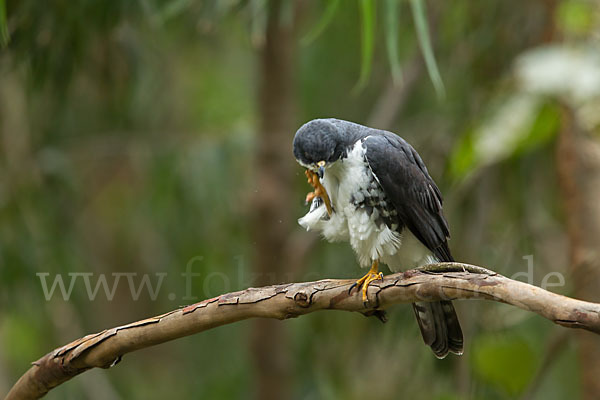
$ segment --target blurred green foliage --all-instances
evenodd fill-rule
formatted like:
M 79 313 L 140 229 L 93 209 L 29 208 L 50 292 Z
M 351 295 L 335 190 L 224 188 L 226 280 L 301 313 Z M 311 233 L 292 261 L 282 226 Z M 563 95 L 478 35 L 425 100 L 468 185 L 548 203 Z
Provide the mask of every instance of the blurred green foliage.
M 574 0 L 572 1 L 564 1 L 560 3 L 556 13 L 557 23 L 561 30 L 568 34 L 582 35 L 591 33 L 594 28 L 594 18 L 599 18 L 594 16 L 596 11 L 592 2 L 578 1 Z
M 483 335 L 477 338 L 473 345 L 473 369 L 482 379 L 505 390 L 509 396 L 514 396 L 522 393 L 533 377 L 538 366 L 536 360 L 539 360 L 534 351 L 522 337 L 505 334 L 501 336 L 496 335 Z
M 8 32 L 6 20 L 6 13 L 5 0 L 0 0 L 0 45 L 3 47 L 7 45 L 8 41 Z
M 0 39 L 6 44 L 0 55 L 0 393 L 4 393 L 38 356 L 76 337 L 179 307 L 202 298 L 252 286 L 255 279 L 250 263 L 253 247 L 248 230 L 253 195 L 260 190 L 252 167 L 256 148 L 258 60 L 265 29 L 265 1 L 176 1 L 140 0 L 131 2 L 0 0 Z M 457 259 L 489 267 L 509 276 L 528 269 L 523 256 L 534 255 L 534 284 L 549 272 L 562 272 L 569 283 L 566 242 L 554 171 L 554 142 L 561 118 L 556 97 L 536 97 L 521 120 L 505 109 L 512 99 L 528 95 L 513 78 L 513 63 L 522 53 L 555 40 L 546 32 L 556 30 L 567 32 L 566 45 L 590 41 L 598 28 L 597 5 L 583 1 L 558 1 L 555 9 L 546 8 L 552 2 L 458 1 L 448 2 L 357 0 L 306 3 L 294 48 L 296 67 L 294 74 L 297 126 L 315 117 L 336 117 L 367 124 L 379 102 L 393 87 L 392 96 L 405 96 L 385 128 L 400 134 L 417 148 L 446 197 L 445 208 L 452 232 L 451 246 Z M 387 325 L 350 314 L 323 313 L 283 322 L 290 337 L 291 398 L 409 398 L 413 399 L 512 398 L 528 391 L 555 327 L 535 316 L 502 305 L 471 301 L 457 304 L 466 335 L 465 356 L 438 361 L 423 344 L 409 307 L 394 307 Z M 255 372 L 248 346 L 252 323 L 246 321 L 128 355 L 114 370 L 89 372 L 52 391 L 47 398 L 247 398 L 254 392 Z M 82 283 L 75 284 L 69 301 L 56 294 L 46 301 L 37 272 L 65 276 L 77 272 L 104 274 L 130 272 L 156 280 L 156 274 L 167 274 L 155 301 L 145 294 L 133 301 L 124 277 L 111 302 L 101 295 L 91 302 Z M 317 243 L 311 248 L 302 271 L 289 271 L 283 261 L 277 282 L 361 275 L 348 244 Z M 533 398 L 560 399 L 579 392 L 577 351 L 570 337 L 533 392 Z M 296 168 L 295 202 L 289 206 L 292 223 L 306 211 L 303 202 L 307 187 L 300 167 Z M 484 132 L 491 132 L 492 153 L 481 152 Z M 189 283 L 181 276 L 188 266 L 201 275 Z M 414 83 L 406 82 L 410 64 L 418 66 Z M 283 21 L 291 11 L 292 1 L 285 1 Z M 555 289 L 568 294 L 570 286 Z
M 371 71 L 371 67 L 373 58 L 373 54 L 375 37 L 374 33 L 376 17 L 375 12 L 375 4 L 374 0 L 360 0 L 361 30 L 361 71 L 359 79 L 355 88 L 355 92 L 364 88 L 368 81 Z

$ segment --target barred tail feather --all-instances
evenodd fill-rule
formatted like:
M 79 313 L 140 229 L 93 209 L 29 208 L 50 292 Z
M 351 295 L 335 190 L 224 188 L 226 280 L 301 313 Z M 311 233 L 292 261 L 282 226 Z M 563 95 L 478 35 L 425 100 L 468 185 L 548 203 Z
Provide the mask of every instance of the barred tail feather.
M 423 302 L 413 303 L 413 308 L 425 343 L 430 346 L 436 357 L 443 358 L 450 352 L 459 355 L 463 353 L 463 337 L 461 328 L 454 307 L 450 301 L 440 301 L 438 302 Z

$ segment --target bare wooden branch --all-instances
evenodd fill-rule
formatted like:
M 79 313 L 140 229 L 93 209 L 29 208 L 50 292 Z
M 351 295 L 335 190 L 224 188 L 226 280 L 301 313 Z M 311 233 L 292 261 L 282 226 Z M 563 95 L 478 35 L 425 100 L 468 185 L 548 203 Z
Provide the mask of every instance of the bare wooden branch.
M 86 336 L 53 351 L 41 358 L 20 378 L 5 399 L 38 399 L 54 387 L 91 368 L 109 368 L 119 362 L 124 354 L 137 350 L 241 320 L 258 317 L 281 319 L 291 318 L 321 310 L 335 310 L 352 311 L 384 318 L 384 309 L 394 304 L 445 299 L 482 299 L 503 302 L 540 315 L 559 325 L 572 328 L 581 328 L 600 334 L 600 304 L 585 302 L 549 292 L 541 288 L 507 278 L 484 268 L 458 263 L 441 263 L 387 276 L 381 281 L 373 282 L 369 288 L 369 304 L 363 304 L 361 295 L 349 290 L 354 281 L 329 279 L 313 282 L 283 284 L 229 293 L 154 317 Z

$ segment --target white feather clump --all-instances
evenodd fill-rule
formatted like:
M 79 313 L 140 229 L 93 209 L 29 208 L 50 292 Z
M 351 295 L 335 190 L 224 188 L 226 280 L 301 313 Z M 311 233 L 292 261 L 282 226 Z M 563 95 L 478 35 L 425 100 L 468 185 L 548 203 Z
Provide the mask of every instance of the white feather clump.
M 358 141 L 345 160 L 339 161 L 328 167 L 321 182 L 329 195 L 334 210 L 331 216 L 328 215 L 326 207 L 320 198 L 313 199 L 309 212 L 297 221 L 306 230 L 320 232 L 323 237 L 330 242 L 349 241 L 362 267 L 369 267 L 374 260 L 382 261 L 394 271 L 404 268 L 408 268 L 427 263 L 433 260 L 431 252 L 417 239 L 408 231 L 400 233 L 376 222 L 379 216 L 379 211 L 374 207 L 369 214 L 364 208 L 357 208 L 355 204 L 363 202 L 364 198 L 361 188 L 368 188 L 371 182 L 370 172 L 365 162 L 365 150 L 363 146 L 363 141 Z

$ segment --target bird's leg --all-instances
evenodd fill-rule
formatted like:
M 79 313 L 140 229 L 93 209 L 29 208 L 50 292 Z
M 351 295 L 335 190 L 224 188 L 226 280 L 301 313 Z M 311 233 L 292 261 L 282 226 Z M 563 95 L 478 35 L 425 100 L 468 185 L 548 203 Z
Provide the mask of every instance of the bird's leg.
M 350 287 L 349 292 L 355 287 L 362 288 L 362 292 L 363 302 L 366 303 L 368 302 L 367 292 L 368 290 L 368 286 L 372 281 L 379 280 L 383 280 L 383 273 L 378 271 L 379 260 L 374 260 L 371 267 L 367 274 L 358 280 Z
M 329 197 L 325 189 L 320 182 L 318 175 L 314 172 L 308 169 L 305 172 L 308 182 L 314 189 L 314 191 L 307 194 L 306 198 L 306 202 L 309 203 L 316 197 L 320 197 L 323 201 L 326 207 L 329 216 L 333 215 L 332 214 L 332 209 Z

